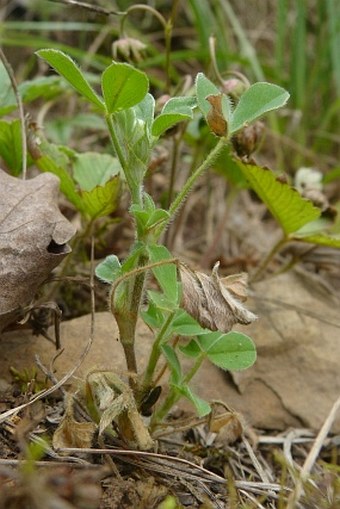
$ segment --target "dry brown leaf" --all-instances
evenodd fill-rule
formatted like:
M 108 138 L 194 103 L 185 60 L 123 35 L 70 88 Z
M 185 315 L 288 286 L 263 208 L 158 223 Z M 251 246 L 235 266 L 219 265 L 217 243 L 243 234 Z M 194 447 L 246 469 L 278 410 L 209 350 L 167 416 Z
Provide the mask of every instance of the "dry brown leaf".
M 198 321 L 200 325 L 213 331 L 219 330 L 223 332 L 229 332 L 235 323 L 248 324 L 257 319 L 256 315 L 246 309 L 241 303 L 246 297 L 247 274 L 243 273 L 226 277 L 221 279 L 218 275 L 218 270 L 219 262 L 214 267 L 210 276 L 204 273 L 194 271 L 182 264 L 180 267 L 180 274 L 183 287 L 183 292 L 181 306 L 192 316 Z
M 71 250 L 67 243 L 75 233 L 74 227 L 69 222 L 60 212 L 57 205 L 59 184 L 58 178 L 50 173 L 41 174 L 30 180 L 20 180 L 9 175 L 0 169 L 0 308 L 0 333 L 8 324 L 17 320 L 20 315 L 20 309 L 30 303 L 38 288 L 51 272 Z
M 69 398 L 66 408 L 65 414 L 61 422 L 53 435 L 53 446 L 55 449 L 72 447 L 85 448 L 91 447 L 94 434 L 97 427 L 93 422 L 79 422 L 75 420 L 74 415 L 72 398 Z
M 210 103 L 211 107 L 207 115 L 207 122 L 212 132 L 218 136 L 226 136 L 228 131 L 228 123 L 224 117 L 222 109 L 222 105 L 223 93 L 215 95 L 210 95 L 205 98 Z

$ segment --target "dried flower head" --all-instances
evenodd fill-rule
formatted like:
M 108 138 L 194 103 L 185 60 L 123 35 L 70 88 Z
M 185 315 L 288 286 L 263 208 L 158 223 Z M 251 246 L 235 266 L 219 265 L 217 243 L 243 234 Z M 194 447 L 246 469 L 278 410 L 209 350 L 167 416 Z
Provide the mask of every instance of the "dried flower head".
M 221 278 L 218 274 L 219 261 L 213 268 L 211 275 L 194 271 L 182 264 L 180 267 L 180 274 L 183 290 L 181 306 L 192 316 L 197 320 L 200 325 L 213 331 L 219 330 L 226 333 L 230 331 L 235 323 L 249 324 L 258 318 L 243 306 L 241 302 L 245 301 L 247 297 L 247 274 L 243 273 Z
M 139 40 L 134 38 L 128 37 L 124 37 L 119 39 L 112 44 L 112 53 L 115 60 L 119 58 L 119 57 L 123 57 L 125 60 L 139 62 L 143 59 L 143 53 L 146 49 L 146 45 Z

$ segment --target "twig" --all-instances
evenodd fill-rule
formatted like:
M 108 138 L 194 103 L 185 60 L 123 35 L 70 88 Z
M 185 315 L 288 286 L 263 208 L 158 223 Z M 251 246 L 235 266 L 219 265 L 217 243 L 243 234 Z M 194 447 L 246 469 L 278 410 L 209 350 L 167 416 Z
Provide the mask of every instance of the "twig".
M 27 169 L 27 144 L 26 129 L 24 111 L 21 96 L 19 92 L 18 87 L 12 67 L 1 48 L 0 46 L 0 58 L 6 70 L 12 86 L 16 99 L 18 106 L 20 120 L 21 126 L 21 133 L 22 155 L 22 177 L 24 181 L 26 179 Z
M 315 440 L 314 444 L 311 449 L 305 461 L 300 473 L 300 476 L 297 482 L 294 490 L 291 494 L 288 501 L 287 509 L 294 509 L 297 503 L 303 494 L 303 484 L 308 478 L 312 468 L 318 456 L 326 438 L 332 426 L 335 419 L 337 413 L 340 408 L 340 396 L 333 405 L 322 427 Z
M 94 12 L 101 14 L 108 15 L 113 15 L 117 16 L 125 14 L 125 11 L 118 11 L 106 9 L 102 7 L 93 5 L 90 4 L 85 2 L 81 2 L 77 0 L 49 0 L 54 2 L 55 3 L 59 3 L 71 6 L 75 6 L 87 9 Z

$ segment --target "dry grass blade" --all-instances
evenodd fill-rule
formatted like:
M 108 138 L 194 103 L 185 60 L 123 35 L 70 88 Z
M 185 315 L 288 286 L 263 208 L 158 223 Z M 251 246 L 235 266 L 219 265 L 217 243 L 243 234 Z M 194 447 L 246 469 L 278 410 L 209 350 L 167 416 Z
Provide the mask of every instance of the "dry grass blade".
M 297 482 L 294 490 L 291 494 L 288 501 L 287 509 L 294 509 L 294 508 L 301 497 L 303 493 L 303 483 L 307 480 L 313 466 L 318 456 L 326 438 L 332 426 L 335 419 L 337 413 L 340 408 L 340 396 L 334 404 L 320 431 L 315 440 L 314 444 L 311 449 L 301 470 L 300 476 Z

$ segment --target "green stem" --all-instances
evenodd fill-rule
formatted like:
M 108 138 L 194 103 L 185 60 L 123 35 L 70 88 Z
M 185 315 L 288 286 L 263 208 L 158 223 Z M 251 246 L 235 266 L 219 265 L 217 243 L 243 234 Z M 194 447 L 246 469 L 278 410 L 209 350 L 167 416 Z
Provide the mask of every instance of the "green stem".
M 146 368 L 142 385 L 144 387 L 148 387 L 152 384 L 152 380 L 155 370 L 158 361 L 161 354 L 161 345 L 174 316 L 174 312 L 169 314 L 167 319 L 164 323 L 155 340 L 153 344 L 151 352 L 149 357 L 148 364 Z
M 154 430 L 158 423 L 162 421 L 168 414 L 170 410 L 183 395 L 177 391 L 176 388 L 171 388 L 168 395 L 165 400 L 161 406 L 153 415 L 150 425 L 150 429 Z M 197 358 L 193 366 L 185 376 L 181 382 L 181 385 L 186 385 L 190 382 L 201 366 L 206 354 L 202 352 Z
M 188 179 L 180 192 L 172 203 L 169 209 L 170 216 L 169 220 L 158 229 L 157 234 L 157 238 L 159 238 L 174 216 L 180 208 L 182 204 L 194 185 L 196 181 L 207 169 L 211 167 L 214 162 L 222 152 L 227 142 L 227 138 L 221 138 L 218 142 L 214 148 L 207 157 Z

